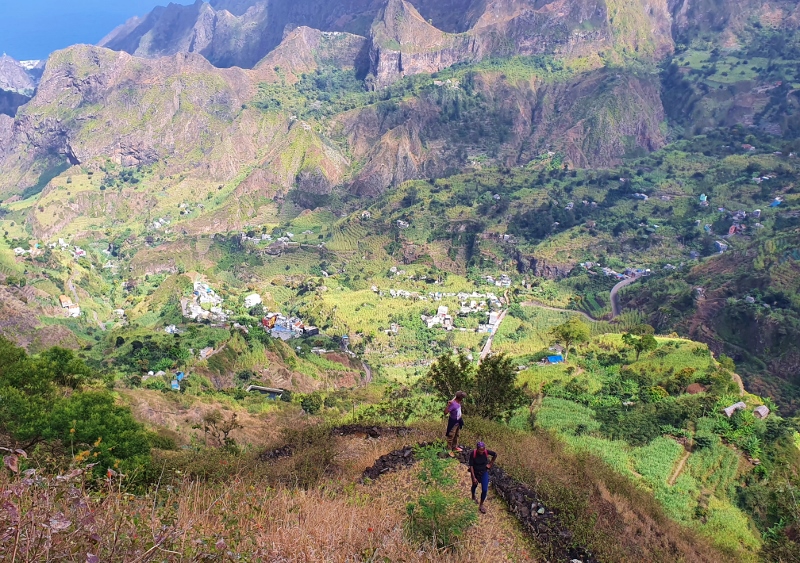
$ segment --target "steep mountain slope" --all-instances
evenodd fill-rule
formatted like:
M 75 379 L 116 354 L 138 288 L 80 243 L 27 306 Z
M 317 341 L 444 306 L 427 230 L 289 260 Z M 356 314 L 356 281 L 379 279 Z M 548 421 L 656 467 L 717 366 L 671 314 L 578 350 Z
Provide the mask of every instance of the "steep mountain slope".
M 20 106 L 26 104 L 33 94 L 41 74 L 41 68 L 37 66 L 27 67 L 4 53 L 0 58 L 0 113 L 13 117 Z
M 30 96 L 35 88 L 36 84 L 36 79 L 30 72 L 17 61 L 7 55 L 3 54 L 0 58 L 0 90 L 13 91 Z
M 304 0 L 293 2 L 278 0 L 241 0 L 237 1 L 217 0 L 207 3 L 198 0 L 189 7 L 171 4 L 165 8 L 158 8 L 143 18 L 129 21 L 101 41 L 100 45 L 115 50 L 120 50 L 144 57 L 154 57 L 184 52 L 200 53 L 219 67 L 237 66 L 251 68 L 281 43 L 286 32 L 300 25 L 328 31 L 347 31 L 365 35 L 369 25 L 377 12 L 377 0 L 353 0 L 345 3 Z
M 472 61 L 495 55 L 558 53 L 576 57 L 596 56 L 598 50 L 609 49 L 637 56 L 659 56 L 671 51 L 670 18 L 665 2 L 586 0 L 556 0 L 531 3 L 519 0 L 495 0 L 488 2 L 465 0 L 443 3 L 430 0 L 350 0 L 346 2 L 259 0 L 232 2 L 213 1 L 209 4 L 197 0 L 194 5 L 158 8 L 142 19 L 134 19 L 114 31 L 100 45 L 144 57 L 153 57 L 183 52 L 199 52 L 217 66 L 239 66 L 250 68 L 279 44 L 287 32 L 300 25 L 327 31 L 343 31 L 371 37 L 372 70 L 380 87 L 406 74 L 436 71 L 458 62 Z
M 98 48 L 77 47 L 52 55 L 36 97 L 17 116 L 12 125 L 6 120 L 1 133 L 7 140 L 0 148 L 0 163 L 5 173 L 0 183 L 0 194 L 7 198 L 29 187 L 41 189 L 63 165 L 100 166 L 105 158 L 124 166 L 155 166 L 147 182 L 148 193 L 176 187 L 168 177 L 184 173 L 193 179 L 198 200 L 219 184 L 259 185 L 259 192 L 270 197 L 296 187 L 310 193 L 327 194 L 339 184 L 360 195 L 375 195 L 408 179 L 440 175 L 466 164 L 470 156 L 484 154 L 507 165 L 524 164 L 549 145 L 565 150 L 574 166 L 610 164 L 635 147 L 651 150 L 664 144 L 658 82 L 646 74 L 598 70 L 582 73 L 565 69 L 561 63 L 524 59 L 515 75 L 507 75 L 505 66 L 463 67 L 449 84 L 430 77 L 404 83 L 387 93 L 367 93 L 357 80 L 357 68 L 365 58 L 363 37 L 298 28 L 253 71 L 214 68 L 200 55 L 180 55 L 146 60 Z M 345 77 L 352 104 L 330 107 L 329 77 Z M 142 213 L 150 196 L 141 191 L 132 196 Z M 39 231 L 54 233 L 72 220 L 67 214 L 55 230 Z M 107 201 L 108 195 L 96 192 L 94 197 Z

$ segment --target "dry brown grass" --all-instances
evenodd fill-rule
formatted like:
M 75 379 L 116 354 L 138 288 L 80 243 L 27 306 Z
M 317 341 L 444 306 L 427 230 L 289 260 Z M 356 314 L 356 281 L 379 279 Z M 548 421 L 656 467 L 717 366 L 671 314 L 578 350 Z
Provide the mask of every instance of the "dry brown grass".
M 158 487 L 138 496 L 126 494 L 112 480 L 98 489 L 85 486 L 78 474 L 68 479 L 0 476 L 0 560 L 15 563 L 41 561 L 273 561 L 369 561 L 454 562 L 469 557 L 477 561 L 543 561 L 503 504 L 490 493 L 487 512 L 468 532 L 456 551 L 442 551 L 410 541 L 404 532 L 405 507 L 425 491 L 415 469 L 386 475 L 371 483 L 357 484 L 363 470 L 383 454 L 409 444 L 437 439 L 443 431 L 439 424 L 421 425 L 409 436 L 372 439 L 362 436 L 332 437 L 326 427 L 310 427 L 283 436 L 296 445 L 293 457 L 260 463 L 251 455 L 231 455 L 220 451 L 159 453 L 156 457 Z M 651 495 L 592 456 L 575 456 L 554 438 L 544 433 L 520 433 L 489 423 L 468 419 L 463 442 L 483 439 L 500 454 L 499 462 L 510 473 L 536 490 L 573 533 L 576 543 L 588 547 L 601 561 L 712 562 L 731 560 L 731 555 L 715 551 L 706 541 L 667 518 Z M 456 489 L 465 496 L 469 494 L 469 480 L 462 466 L 455 465 Z
M 225 402 L 215 398 L 163 393 L 145 389 L 119 389 L 119 393 L 125 404 L 129 405 L 136 419 L 145 423 L 160 433 L 170 436 L 180 445 L 189 444 L 193 439 L 202 443 L 206 440 L 201 427 L 204 416 L 217 411 L 227 418 L 235 412 L 242 427 L 233 431 L 230 436 L 238 443 L 259 447 L 278 440 L 281 434 L 281 429 L 305 424 L 308 417 L 304 416 L 299 408 L 291 408 L 284 404 L 272 411 L 254 414 L 241 407 L 232 401 Z
M 482 515 L 479 524 L 471 528 L 456 551 L 443 551 L 409 541 L 404 532 L 405 505 L 424 491 L 415 470 L 389 474 L 370 484 L 354 484 L 358 477 L 378 456 L 417 438 L 331 438 L 331 444 L 338 452 L 326 478 L 313 488 L 305 489 L 276 484 L 294 462 L 291 458 L 270 464 L 245 463 L 231 470 L 226 479 L 205 480 L 185 478 L 177 481 L 174 468 L 162 477 L 160 487 L 138 497 L 124 493 L 112 480 L 96 491 L 86 487 L 80 474 L 67 479 L 33 477 L 12 479 L 5 475 L 0 478 L 0 560 L 13 562 L 58 561 L 264 561 L 319 562 L 374 561 L 453 562 L 465 559 L 467 552 L 474 561 L 537 561 L 515 520 L 490 496 L 488 515 Z M 454 467 L 462 494 L 469 495 L 467 474 L 460 465 Z M 212 456 L 208 463 L 237 463 L 232 459 Z

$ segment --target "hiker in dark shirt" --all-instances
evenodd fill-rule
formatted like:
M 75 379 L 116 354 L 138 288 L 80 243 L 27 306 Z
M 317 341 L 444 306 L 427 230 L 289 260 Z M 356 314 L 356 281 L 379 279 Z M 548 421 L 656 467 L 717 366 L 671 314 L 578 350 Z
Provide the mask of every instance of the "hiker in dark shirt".
M 493 465 L 497 457 L 497 453 L 491 450 L 486 449 L 484 442 L 478 442 L 476 449 L 470 453 L 468 463 L 472 481 L 471 494 L 473 501 L 477 502 L 476 495 L 477 485 L 481 483 L 481 495 L 479 509 L 481 513 L 485 513 L 484 503 L 488 493 L 489 477 L 489 470 Z

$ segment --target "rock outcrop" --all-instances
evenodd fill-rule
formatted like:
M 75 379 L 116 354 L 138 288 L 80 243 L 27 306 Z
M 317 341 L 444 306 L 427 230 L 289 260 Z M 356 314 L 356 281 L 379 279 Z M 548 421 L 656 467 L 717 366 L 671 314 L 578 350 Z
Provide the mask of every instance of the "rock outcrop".
M 346 2 L 331 2 L 324 0 L 212 0 L 209 4 L 198 0 L 194 4 L 187 6 L 172 4 L 165 8 L 157 8 L 142 19 L 134 19 L 119 27 L 101 41 L 100 45 L 115 50 L 120 50 L 143 57 L 154 57 L 186 52 L 202 54 L 216 66 L 252 68 L 281 43 L 288 32 L 297 27 L 304 26 L 325 31 L 349 32 L 364 36 L 380 6 L 378 0 L 350 0 Z
M 32 95 L 37 83 L 37 75 L 24 67 L 21 63 L 12 58 L 4 54 L 0 58 L 0 90 L 18 93 L 29 97 Z
M 242 103 L 252 96 L 254 87 L 246 71 L 216 69 L 201 56 L 184 54 L 148 61 L 100 48 L 79 46 L 52 54 L 35 98 L 19 112 L 12 128 L 10 144 L 0 150 L 0 165 L 5 173 L 0 183 L 0 194 L 14 186 L 36 184 L 39 175 L 58 162 L 85 163 L 96 157 L 109 157 L 127 165 L 149 164 L 160 158 L 177 156 L 175 164 L 183 169 L 194 160 L 196 166 L 203 166 L 209 179 L 227 178 L 234 170 L 225 170 L 217 160 L 203 158 L 229 145 L 235 136 L 238 150 L 255 154 L 258 135 L 252 128 L 258 116 L 242 116 Z
M 553 264 L 533 256 L 526 256 L 518 253 L 517 260 L 517 270 L 521 273 L 530 273 L 536 277 L 540 277 L 552 279 L 560 279 L 568 276 L 574 268 L 574 265 L 566 264 Z
M 558 54 L 571 57 L 597 56 L 599 50 L 657 58 L 672 49 L 671 28 L 672 21 L 667 0 L 638 0 L 610 3 L 605 0 L 413 0 L 349 0 L 341 2 L 326 2 L 322 0 L 212 0 L 209 4 L 198 0 L 192 5 L 159 7 L 143 18 L 135 18 L 113 31 L 100 45 L 144 57 L 156 57 L 183 52 L 200 53 L 217 66 L 251 68 L 276 48 L 292 29 L 302 26 L 333 32 L 346 32 L 369 37 L 373 73 L 379 88 L 407 75 L 438 70 L 457 63 L 497 56 L 541 54 Z
M 363 196 L 374 196 L 409 179 L 440 176 L 450 170 L 467 166 L 467 152 L 495 152 L 499 163 L 511 166 L 525 164 L 544 151 L 555 150 L 565 153 L 571 166 L 611 166 L 632 150 L 656 150 L 667 142 L 660 125 L 665 120 L 657 78 L 600 70 L 583 74 L 571 81 L 548 83 L 533 79 L 512 84 L 500 77 L 489 75 L 477 77 L 470 86 L 472 93 L 445 84 L 439 87 L 440 91 L 398 105 L 390 110 L 373 106 L 337 117 L 354 157 L 365 160 L 365 165 L 351 181 L 351 192 Z M 442 99 L 456 100 L 464 108 L 480 99 L 482 104 L 471 112 L 464 111 L 452 117 Z M 474 133 L 468 137 L 462 135 L 466 129 Z

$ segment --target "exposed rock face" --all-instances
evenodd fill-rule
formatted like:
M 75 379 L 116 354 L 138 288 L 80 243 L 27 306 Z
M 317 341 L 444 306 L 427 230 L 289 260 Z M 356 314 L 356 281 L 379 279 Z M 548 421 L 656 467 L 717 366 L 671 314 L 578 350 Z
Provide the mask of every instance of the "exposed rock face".
M 445 33 L 426 22 L 414 6 L 405 0 L 389 0 L 371 29 L 371 55 L 372 71 L 376 77 L 376 87 L 385 87 L 402 76 L 418 74 L 424 72 L 435 72 L 463 61 L 477 58 L 474 41 L 467 35 L 458 35 Z
M 350 0 L 343 2 L 329 2 L 321 0 L 212 0 L 210 4 L 198 0 L 194 5 L 159 7 L 142 19 L 133 19 L 113 32 L 101 42 L 101 46 L 145 57 L 153 57 L 185 52 L 200 53 L 217 66 L 251 68 L 280 44 L 286 34 L 296 27 L 305 26 L 326 31 L 343 31 L 369 37 L 372 69 L 378 87 L 384 86 L 404 76 L 424 72 L 433 72 L 460 62 L 476 60 L 495 55 L 532 54 L 559 54 L 578 57 L 594 55 L 600 50 L 608 49 L 657 58 L 672 49 L 671 14 L 666 0 L 637 0 L 609 5 L 607 0 L 413 0 Z
M 264 80 L 274 80 L 278 78 L 275 67 L 289 77 L 290 81 L 296 81 L 301 74 L 310 72 L 322 65 L 327 65 L 342 69 L 353 68 L 364 70 L 369 66 L 367 41 L 364 37 L 343 32 L 325 32 L 304 26 L 300 26 L 291 31 L 278 46 L 256 65 L 257 77 Z
M 24 67 L 21 63 L 6 55 L 1 55 L 0 60 L 0 114 L 13 117 L 21 106 L 28 102 L 33 94 L 37 84 L 40 73 L 37 68 L 32 70 Z
M 200 53 L 217 66 L 251 68 L 280 44 L 287 32 L 296 27 L 305 26 L 326 31 L 344 31 L 365 35 L 379 7 L 377 0 L 350 0 L 346 2 L 331 2 L 324 0 L 212 0 L 210 4 L 197 0 L 194 5 L 184 6 L 172 4 L 165 8 L 157 8 L 144 18 L 131 20 L 107 36 L 99 45 L 115 50 L 121 50 L 144 57 L 153 57 L 184 52 Z
M 452 121 L 443 119 L 444 108 L 437 103 L 437 93 L 408 102 L 387 113 L 373 107 L 343 115 L 339 119 L 351 150 L 356 157 L 366 159 L 366 164 L 351 183 L 351 191 L 362 196 L 376 196 L 392 186 L 413 178 L 437 176 L 466 165 L 465 154 L 488 140 L 495 143 L 499 161 L 509 166 L 524 164 L 545 150 L 558 150 L 566 154 L 573 166 L 605 166 L 615 164 L 626 152 L 639 148 L 654 150 L 667 143 L 659 124 L 665 119 L 660 97 L 659 83 L 655 78 L 613 73 L 602 70 L 584 75 L 574 81 L 558 83 L 518 82 L 513 85 L 497 77 L 477 78 L 472 86 L 484 102 L 485 109 L 473 115 L 466 114 Z M 478 139 L 464 139 L 460 133 L 465 128 L 484 131 Z M 443 86 L 443 95 L 466 99 L 467 94 Z
M 237 147 L 239 151 L 255 153 L 258 134 L 253 129 L 253 119 L 242 115 L 242 103 L 252 94 L 253 84 L 245 71 L 216 69 L 200 56 L 183 54 L 151 61 L 136 59 L 125 53 L 118 53 L 98 48 L 79 46 L 52 55 L 35 98 L 18 114 L 11 133 L 11 142 L 0 150 L 0 165 L 6 173 L 0 183 L 0 194 L 13 185 L 34 185 L 39 174 L 59 160 L 78 165 L 97 156 L 109 156 L 126 165 L 146 164 L 168 155 L 188 155 L 194 151 L 197 167 L 212 162 L 205 171 L 210 178 L 226 177 L 231 172 L 221 169 L 215 159 L 203 158 L 231 142 L 231 138 L 241 135 Z M 217 135 L 202 142 L 202 131 Z M 95 126 L 102 126 L 102 134 L 96 134 Z
M 0 56 L 0 90 L 15 92 L 25 95 L 31 96 L 36 86 L 36 78 L 34 74 L 30 72 L 14 59 L 6 55 Z
M 538 259 L 532 256 L 527 256 L 520 254 L 517 257 L 517 268 L 520 273 L 531 273 L 537 277 L 542 277 L 552 279 L 560 279 L 568 276 L 574 268 L 574 265 L 566 264 L 551 264 L 543 260 Z

